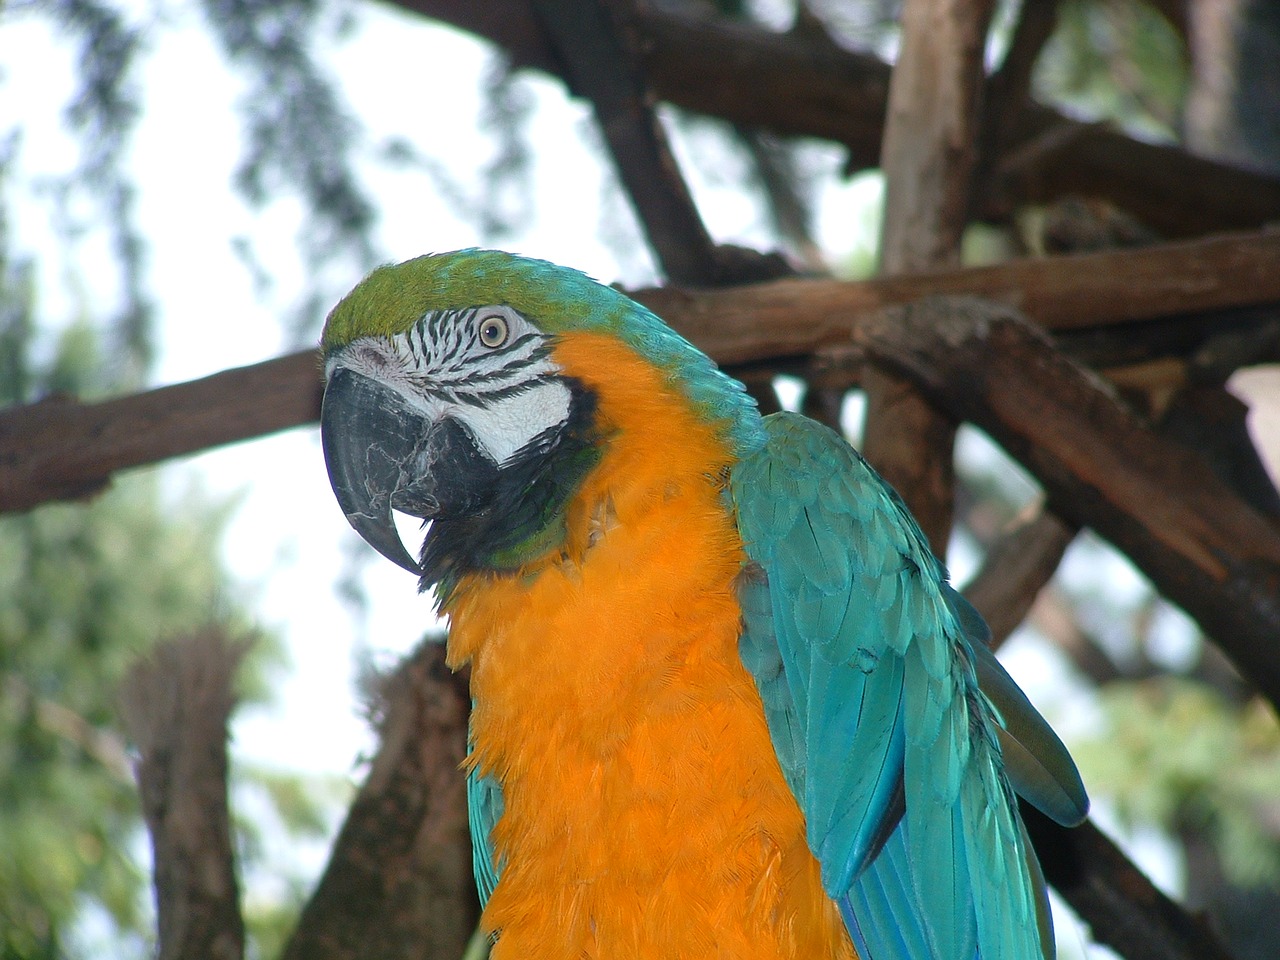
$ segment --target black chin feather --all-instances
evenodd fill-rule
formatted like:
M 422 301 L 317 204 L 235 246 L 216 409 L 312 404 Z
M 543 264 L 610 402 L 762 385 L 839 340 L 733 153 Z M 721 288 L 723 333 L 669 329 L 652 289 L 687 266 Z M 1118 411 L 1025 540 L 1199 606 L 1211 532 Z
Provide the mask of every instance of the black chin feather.
M 574 378 L 564 378 L 570 390 L 569 414 L 565 421 L 534 437 L 503 466 L 489 489 L 488 503 L 470 516 L 433 520 L 421 550 L 421 589 L 438 586 L 441 603 L 461 577 L 478 571 L 511 572 L 549 549 L 559 546 L 557 530 L 562 538 L 566 504 L 599 459 L 604 438 L 596 422 L 597 401 L 594 393 Z

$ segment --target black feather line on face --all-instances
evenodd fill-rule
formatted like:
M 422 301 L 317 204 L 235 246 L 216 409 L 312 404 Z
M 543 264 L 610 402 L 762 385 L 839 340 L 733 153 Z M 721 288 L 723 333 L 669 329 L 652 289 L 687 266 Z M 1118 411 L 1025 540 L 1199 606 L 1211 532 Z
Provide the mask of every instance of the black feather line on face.
M 466 379 L 468 385 L 482 384 L 492 380 L 506 378 L 525 367 L 532 366 L 544 359 L 551 353 L 553 344 L 535 334 L 529 334 L 518 339 L 512 346 L 525 344 L 532 340 L 543 339 L 543 344 L 531 350 L 527 356 L 512 358 L 502 365 L 486 371 L 469 374 Z M 465 370 L 469 363 L 474 363 L 477 358 L 468 357 L 451 367 L 441 371 L 441 375 Z M 504 347 L 491 350 L 487 350 L 484 359 L 490 362 L 496 358 L 500 358 L 509 352 Z
M 534 437 L 501 468 L 488 505 L 472 516 L 432 521 L 421 550 L 422 590 L 437 584 L 440 602 L 444 603 L 460 577 L 477 571 L 510 572 L 562 543 L 565 508 L 587 474 L 599 460 L 605 439 L 596 421 L 597 399 L 593 392 L 574 378 L 560 377 L 570 390 L 569 415 L 564 422 Z
M 454 402 L 484 409 L 495 403 L 518 396 L 541 385 L 554 381 L 564 379 L 559 374 L 547 373 L 528 379 L 486 390 L 461 393 L 452 398 Z M 557 431 L 562 425 L 551 429 Z M 572 406 L 569 414 L 572 416 Z
M 519 350 L 532 341 L 542 341 L 542 345 L 529 355 L 526 362 L 532 362 L 544 358 L 551 351 L 551 343 L 545 335 L 533 332 L 526 332 L 500 346 L 486 349 L 489 357 L 500 357 Z

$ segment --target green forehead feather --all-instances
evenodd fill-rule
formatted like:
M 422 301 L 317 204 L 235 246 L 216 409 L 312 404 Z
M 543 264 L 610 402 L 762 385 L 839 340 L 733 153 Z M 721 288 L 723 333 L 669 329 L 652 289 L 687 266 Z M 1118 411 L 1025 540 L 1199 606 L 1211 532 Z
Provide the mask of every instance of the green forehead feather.
M 727 435 L 743 450 L 764 442 L 757 411 L 741 385 L 718 370 L 710 360 L 640 304 L 576 270 L 499 251 L 470 249 L 422 257 L 378 268 L 353 289 L 329 314 L 320 343 L 325 356 L 363 336 L 393 336 L 407 331 L 427 312 L 493 305 L 510 306 L 546 333 L 560 336 L 578 331 L 613 334 L 664 372 L 708 418 L 723 423 Z
M 378 268 L 351 291 L 329 314 L 322 338 L 322 349 L 327 353 L 365 335 L 390 336 L 404 332 L 429 311 L 503 304 L 514 308 L 546 332 L 559 333 L 575 329 L 617 330 L 623 313 L 637 306 L 617 291 L 593 281 L 580 272 L 543 261 L 528 259 L 499 251 L 471 249 L 427 256 Z

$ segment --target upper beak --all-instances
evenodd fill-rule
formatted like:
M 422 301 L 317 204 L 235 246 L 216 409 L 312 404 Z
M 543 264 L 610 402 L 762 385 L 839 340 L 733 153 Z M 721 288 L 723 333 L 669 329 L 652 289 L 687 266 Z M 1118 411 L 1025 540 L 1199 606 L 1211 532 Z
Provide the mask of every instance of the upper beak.
M 416 575 L 423 570 L 407 551 L 392 520 L 392 504 L 424 517 L 433 516 L 437 505 L 431 490 L 423 487 L 430 484 L 429 458 L 423 455 L 433 424 L 408 406 L 398 394 L 367 377 L 341 367 L 333 372 L 325 389 L 321 413 L 321 438 L 328 474 L 339 505 L 355 530 L 383 556 Z

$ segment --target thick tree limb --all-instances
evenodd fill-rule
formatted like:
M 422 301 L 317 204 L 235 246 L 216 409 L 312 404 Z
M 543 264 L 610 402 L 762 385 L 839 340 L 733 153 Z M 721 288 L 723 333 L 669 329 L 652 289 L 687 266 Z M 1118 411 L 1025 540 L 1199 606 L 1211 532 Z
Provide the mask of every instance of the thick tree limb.
M 369 772 L 334 845 L 325 873 L 305 909 L 281 960 L 407 960 L 425 957 L 461 957 L 478 921 L 479 909 L 472 875 L 464 780 L 459 768 L 465 756 L 469 699 L 466 676 L 452 674 L 444 664 L 443 643 L 426 642 L 386 680 L 381 699 L 380 745 Z
M 1091 527 L 1123 551 L 1150 577 L 1161 592 L 1189 612 L 1272 702 L 1280 706 L 1280 658 L 1275 657 L 1280 628 L 1280 529 L 1234 494 L 1198 455 L 1161 436 L 1129 413 L 1103 381 L 1056 352 L 1044 334 L 1006 308 L 964 298 L 938 298 L 907 307 L 890 308 L 858 328 L 857 338 L 875 359 L 895 367 L 952 414 L 977 424 L 1020 461 L 1044 484 L 1051 508 L 1074 523 Z
M 101 490 L 117 470 L 197 452 L 214 446 L 263 435 L 317 419 L 322 388 L 316 353 L 306 351 L 247 367 L 232 369 L 201 379 L 96 403 L 85 403 L 59 398 L 0 411 L 0 511 L 23 510 L 49 500 L 78 498 Z
M 1170 347 L 1182 349 L 1195 338 L 1183 327 L 1213 327 L 1221 310 L 1270 304 L 1268 311 L 1225 316 L 1221 325 L 1236 330 L 1266 324 L 1280 305 L 1280 233 L 1257 233 L 1131 250 L 1016 261 L 992 267 L 959 269 L 855 283 L 821 279 L 791 279 L 744 287 L 702 291 L 667 289 L 638 291 L 633 294 L 724 365 L 808 356 L 827 348 L 847 349 L 858 319 L 882 307 L 933 295 L 972 294 L 1017 306 L 1047 329 L 1072 333 L 1063 339 L 1091 363 L 1106 364 L 1108 355 L 1131 361 L 1128 345 L 1147 329 L 1161 333 L 1171 326 L 1165 317 L 1177 317 L 1178 332 Z M 56 400 L 0 410 L 0 513 L 25 510 L 44 502 L 85 496 L 106 486 L 114 472 L 316 421 L 321 390 L 316 356 L 308 351 L 180 384 L 95 403 Z M 1098 328 L 1131 324 L 1119 340 L 1098 332 Z M 1183 320 L 1188 311 L 1207 311 L 1206 317 Z
M 633 294 L 723 364 L 747 362 L 768 357 L 808 355 L 820 349 L 847 343 L 856 315 L 934 295 L 977 295 L 1016 307 L 1044 328 L 1060 332 L 1240 307 L 1280 304 L 1280 231 L 1233 235 L 1134 249 L 1013 261 L 989 267 L 940 270 L 855 283 L 821 279 L 786 279 L 760 285 L 712 291 L 646 290 Z
M 1032 516 L 1022 517 L 991 546 L 981 568 L 963 592 L 966 597 L 982 615 L 991 631 L 991 646 L 997 649 L 1022 622 L 1034 603 L 1041 589 L 1049 582 L 1079 528 L 1040 508 Z
M 890 68 L 876 57 L 816 42 L 806 33 L 778 33 L 724 18 L 706 18 L 649 6 L 637 11 L 636 22 L 647 75 L 657 97 L 693 111 L 784 134 L 818 137 L 847 145 L 857 165 L 874 166 L 880 154 Z M 1176 147 L 1143 143 L 1101 125 L 1082 123 L 1046 107 L 1033 104 L 1023 111 L 996 171 L 988 201 L 998 213 L 1019 202 L 1047 202 L 1071 193 L 1105 197 L 1166 236 L 1187 237 L 1214 231 L 1252 229 L 1280 219 L 1280 178 L 1244 171 L 1193 155 Z M 534 22 L 530 0 L 395 0 L 399 6 L 477 33 L 501 46 L 517 64 L 564 75 Z
M 881 244 L 881 271 L 889 276 L 959 265 L 961 235 L 967 223 L 980 123 L 980 97 L 984 75 L 983 51 L 993 3 L 968 0 L 906 0 L 901 19 L 901 50 L 891 78 L 881 164 L 887 182 Z M 864 374 L 867 408 L 863 453 L 908 503 L 939 558 L 946 556 L 954 505 L 953 451 L 956 423 L 930 405 L 908 381 L 873 364 Z
M 959 241 L 967 224 L 972 172 L 975 166 L 983 77 L 983 52 L 993 3 L 988 0 L 905 0 L 900 26 L 902 34 L 899 58 L 892 71 L 880 164 L 886 177 L 884 226 L 881 247 L 881 267 L 884 274 L 904 274 L 959 265 Z
M 546 42 L 564 69 L 571 91 L 591 101 L 600 131 L 646 235 L 667 276 L 677 283 L 713 283 L 717 272 L 714 245 L 695 206 L 646 93 L 644 79 L 610 12 L 610 3 L 593 0 L 532 0 L 533 10 L 544 31 Z
M 157 904 L 160 960 L 238 960 L 244 954 L 244 934 L 232 848 L 227 793 L 227 723 L 234 704 L 233 676 L 249 645 L 247 641 L 230 640 L 220 628 L 212 627 L 195 634 L 159 644 L 127 677 L 121 694 L 121 710 L 127 730 L 140 751 L 135 773 L 154 853 L 153 877 Z
M 1071 829 L 1060 827 L 1025 802 L 1020 809 L 1048 881 L 1090 926 L 1095 938 L 1128 960 L 1231 960 L 1212 932 L 1185 910 L 1158 890 L 1091 821 Z

